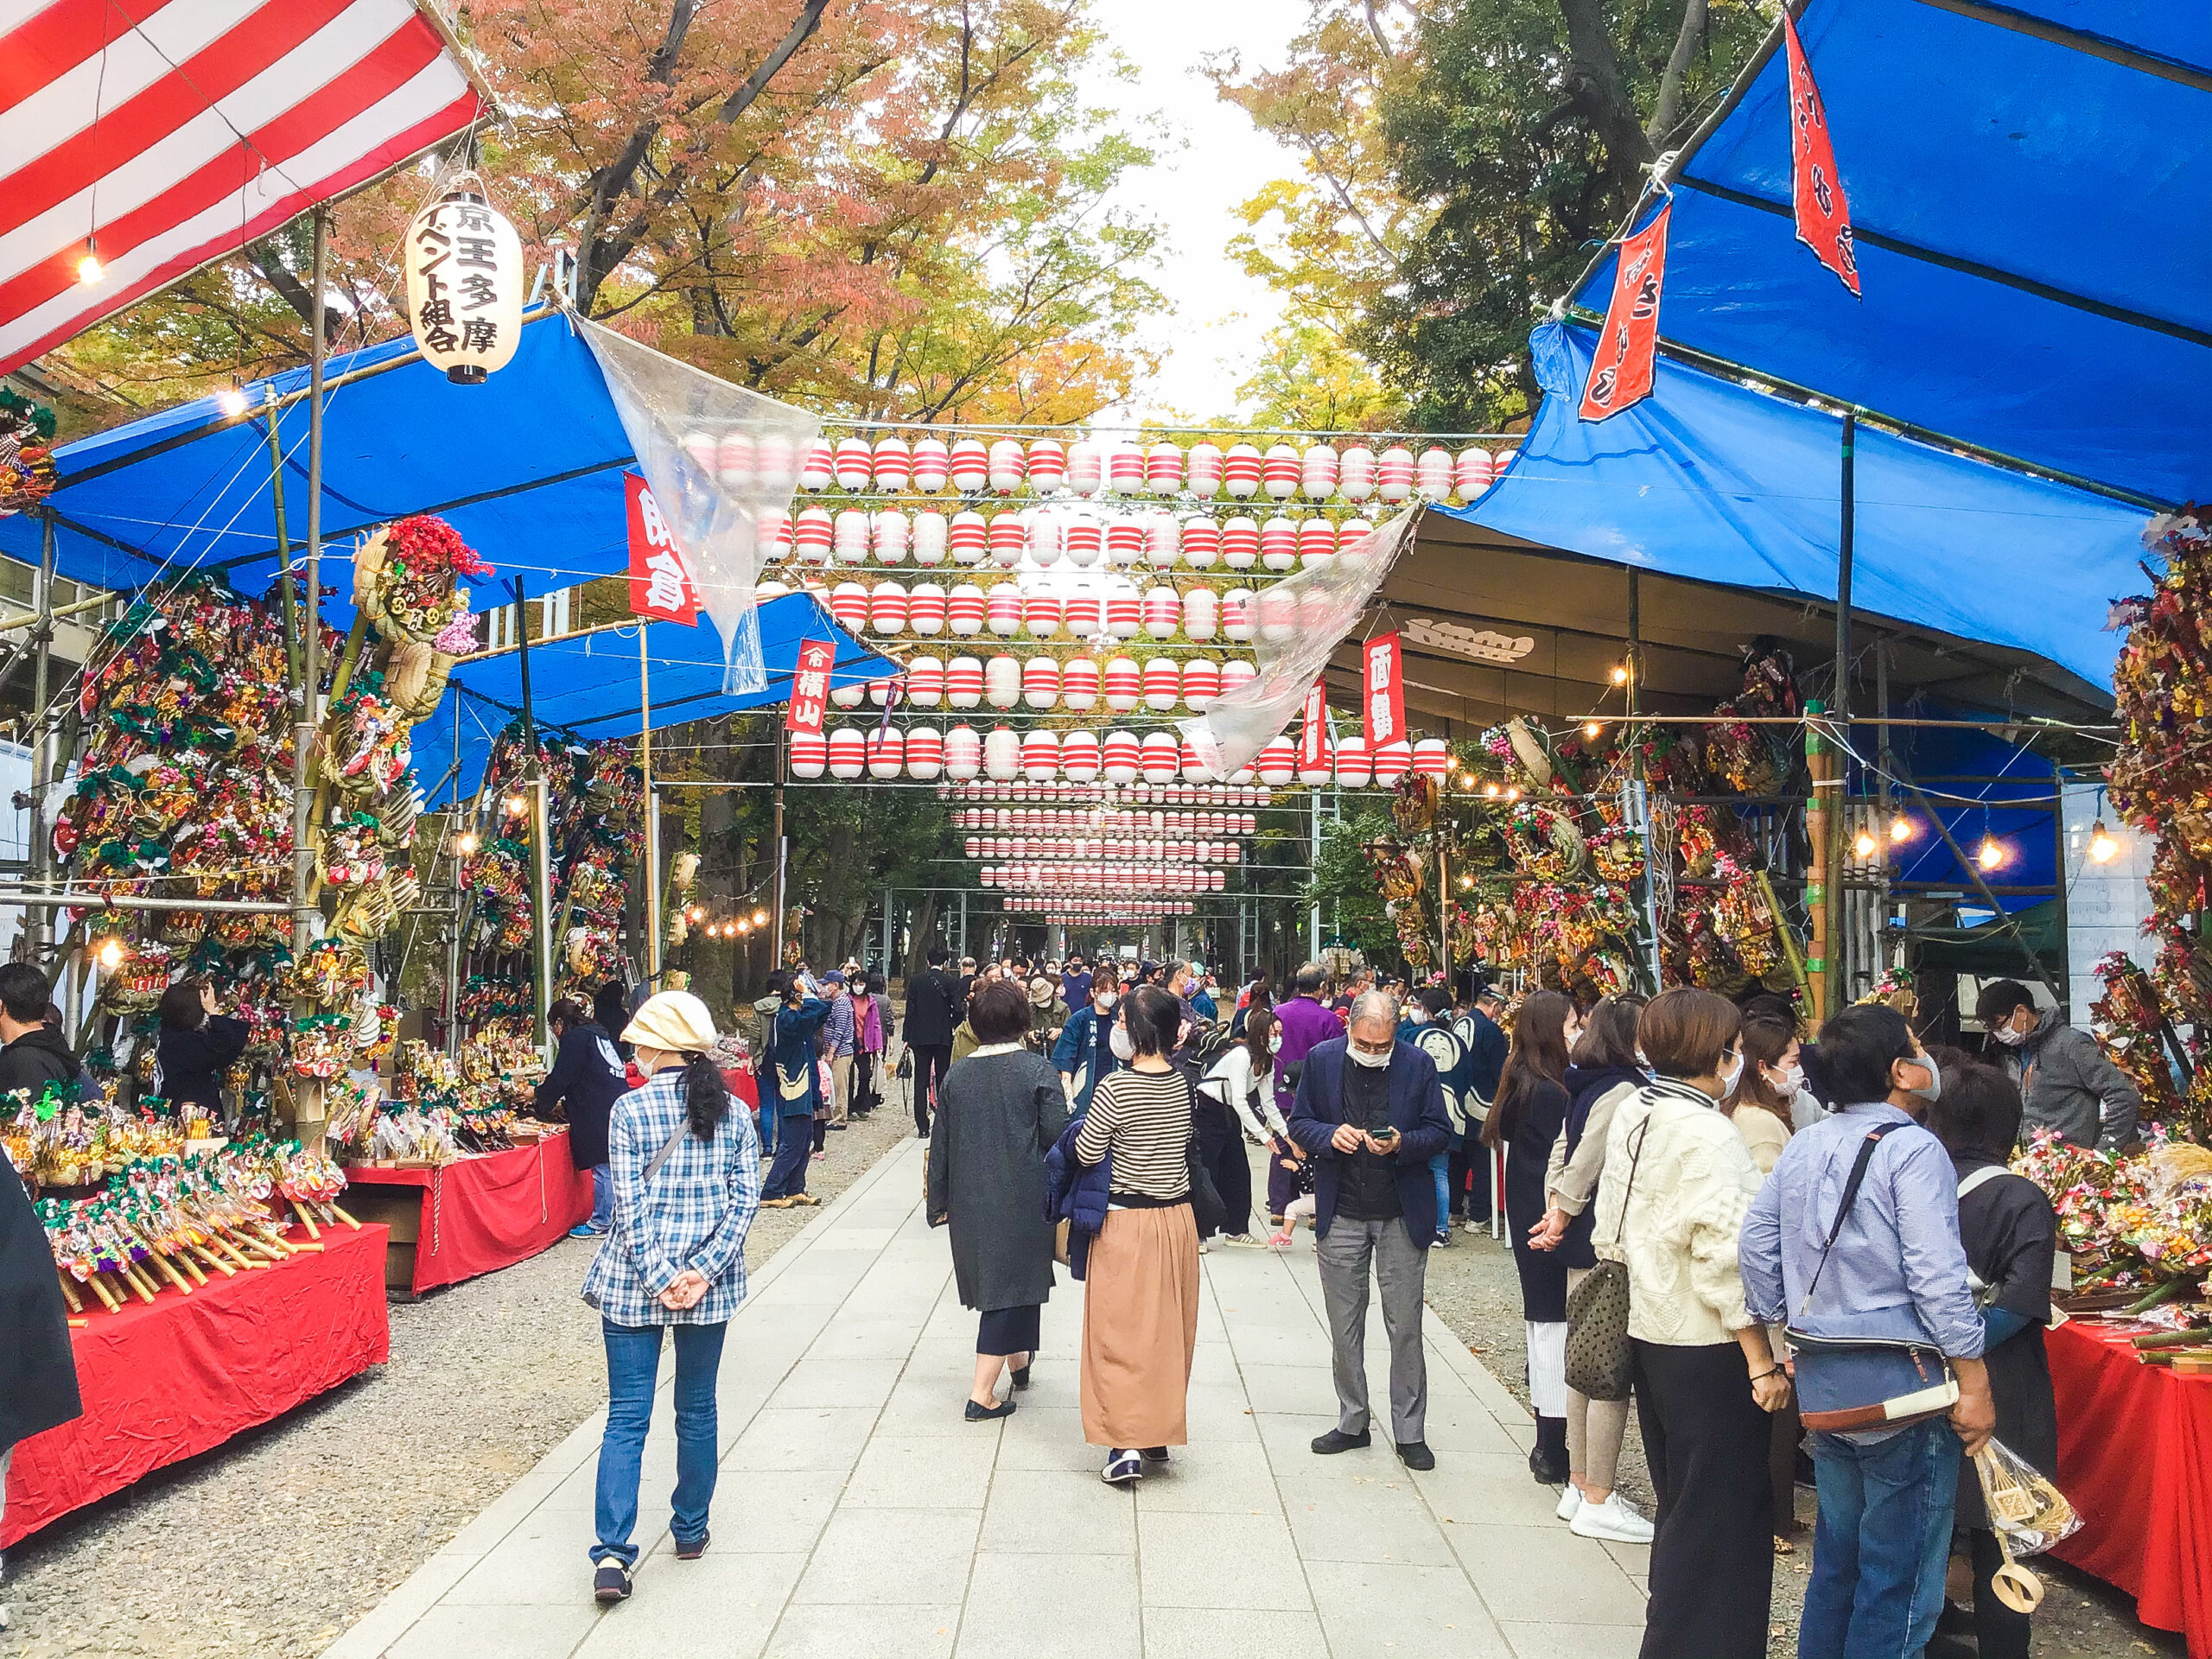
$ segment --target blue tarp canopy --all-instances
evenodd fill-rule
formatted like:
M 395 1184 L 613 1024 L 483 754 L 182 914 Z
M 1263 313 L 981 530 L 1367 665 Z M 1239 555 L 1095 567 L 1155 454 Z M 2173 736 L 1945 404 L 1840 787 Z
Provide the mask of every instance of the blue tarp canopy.
M 1896 423 L 2169 505 L 2199 498 L 2212 484 L 2212 424 L 2202 414 L 2202 389 L 2212 380 L 2212 283 L 2204 280 L 2201 232 L 2212 187 L 2212 6 L 2188 0 L 1811 0 L 1797 23 L 1822 100 L 1852 216 L 1864 298 L 1856 298 L 1794 238 L 1787 64 L 1778 48 L 1754 61 L 1719 116 L 1675 164 L 1661 340 Z M 1615 276 L 1610 253 L 1574 292 L 1573 304 L 1601 317 Z
M 410 512 L 440 513 L 494 567 L 502 582 L 479 594 L 478 609 L 507 602 L 503 582 L 521 575 L 532 594 L 627 569 L 624 472 L 633 465 L 632 450 L 589 346 L 557 312 L 545 310 L 526 321 L 514 359 L 480 386 L 458 386 L 418 357 L 404 337 L 332 359 L 327 365 L 321 524 L 329 619 L 341 626 L 351 618 L 350 540 L 359 533 Z M 308 500 L 308 373 L 303 368 L 248 385 L 245 414 L 227 416 L 213 397 L 197 400 L 63 447 L 56 454 L 57 572 L 66 578 L 127 591 L 194 566 L 222 569 L 241 592 L 263 593 L 276 575 L 276 526 L 265 399 L 276 397 L 287 536 L 296 558 L 304 543 Z M 0 519 L 0 550 L 35 564 L 40 557 L 40 524 L 17 517 Z
M 664 621 L 651 622 L 647 641 L 653 729 L 786 701 L 799 645 L 807 639 L 833 639 L 839 649 L 831 683 L 843 686 L 892 677 L 899 666 L 842 632 L 812 594 L 791 594 L 764 602 L 758 613 L 767 683 L 763 692 L 746 696 L 724 696 L 722 646 L 710 621 L 691 627 Z M 567 736 L 587 741 L 634 737 L 642 728 L 639 645 L 635 627 L 605 629 L 532 645 L 528 652 L 533 715 L 543 739 Z M 430 804 L 472 797 L 480 786 L 493 742 L 523 706 L 521 653 L 507 651 L 461 663 L 454 670 L 448 697 L 412 736 L 416 772 L 428 784 L 445 777 L 458 755 L 459 772 Z

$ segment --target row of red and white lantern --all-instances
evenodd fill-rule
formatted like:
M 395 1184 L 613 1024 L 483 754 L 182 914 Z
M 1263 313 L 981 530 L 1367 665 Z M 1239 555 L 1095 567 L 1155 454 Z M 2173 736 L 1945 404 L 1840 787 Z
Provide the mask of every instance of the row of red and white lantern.
M 1129 568 L 1144 563 L 1161 569 L 1180 563 L 1201 571 L 1220 564 L 1236 571 L 1259 568 L 1281 574 L 1300 567 L 1325 568 L 1338 554 L 1353 557 L 1374 527 L 1365 518 L 1347 518 L 1340 524 L 1316 512 L 1296 519 L 1278 514 L 1263 523 L 1241 515 L 1219 523 L 1210 517 L 1153 510 L 1105 519 L 1078 511 L 1046 506 L 982 514 L 850 508 L 837 512 L 810 505 L 793 516 L 772 510 L 760 516 L 756 534 L 764 564 L 900 564 L 1015 567 Z
M 1518 452 L 1510 444 L 1494 452 L 1472 445 L 1456 452 L 1433 443 L 1416 454 L 1402 442 L 1376 451 L 1365 443 L 1277 442 L 1264 449 L 1241 441 L 1224 449 L 1207 441 L 1185 448 L 1166 440 L 1146 445 L 1080 439 L 1065 446 L 1057 439 L 957 437 L 950 444 L 930 435 L 910 443 L 894 434 L 871 442 L 856 435 L 818 440 L 794 461 L 789 445 L 768 439 L 757 448 L 741 433 L 721 438 L 694 433 L 684 442 L 693 460 L 738 493 L 778 493 L 792 486 L 815 493 L 834 486 L 849 492 L 996 493 L 1072 492 L 1083 495 L 1253 498 L 1403 501 L 1414 498 L 1473 499 L 1485 491 Z
M 1214 780 L 1191 746 L 1166 732 L 1062 732 L 1039 728 L 1022 735 L 1002 725 L 984 734 L 963 722 L 942 732 L 933 726 L 841 728 L 828 734 L 790 734 L 789 759 L 791 773 L 803 779 L 828 775 L 841 780 L 946 778 L 961 781 L 982 775 L 1001 783 L 1020 778 L 1046 784 L 1064 776 L 1076 782 L 1172 784 L 1179 779 L 1198 784 Z M 1393 786 L 1409 769 L 1440 778 L 1449 775 L 1449 749 L 1440 738 L 1385 744 L 1370 757 L 1364 740 L 1347 735 L 1335 744 L 1329 771 L 1299 769 L 1295 746 L 1281 737 L 1262 748 L 1248 775 L 1271 787 L 1299 780 L 1313 785 L 1365 786 L 1370 775 L 1380 786 Z
M 1242 861 L 1242 843 L 1230 841 L 1186 841 L 1147 837 L 1116 837 L 970 836 L 964 838 L 963 852 L 969 858 L 1026 858 L 1034 860 L 1129 859 L 1234 865 Z
M 1337 617 L 1338 596 L 1314 589 L 1300 594 L 1285 589 L 1193 587 L 1180 594 L 1168 587 L 1060 595 L 1046 592 L 1023 593 L 1011 582 L 986 589 L 964 583 L 946 590 L 934 584 L 883 582 L 871 588 L 857 582 L 844 582 L 821 597 L 840 624 L 854 633 L 973 639 L 986 633 L 1005 638 L 1133 640 L 1141 635 L 1164 642 L 1180 635 L 1194 642 L 1287 641 L 1302 626 L 1325 627 Z
M 936 794 L 942 800 L 995 805 L 1098 807 L 1145 805 L 1264 807 L 1273 799 L 1269 790 L 1247 785 L 1219 784 L 1178 784 L 1161 787 L 1139 784 L 1110 786 L 1096 781 L 1082 785 L 969 780 L 939 784 Z
M 1104 703 L 1112 712 L 1127 713 L 1141 705 L 1165 713 L 1181 702 L 1201 713 L 1217 697 L 1249 682 L 1257 671 L 1249 660 L 1192 658 L 1179 664 L 1165 658 L 1150 658 L 1141 668 L 1129 657 L 1116 657 L 1102 664 L 1089 656 L 1062 660 L 1043 654 L 1021 660 L 1002 655 L 986 659 L 957 656 L 948 663 L 927 655 L 909 660 L 904 679 L 903 702 L 914 707 L 971 709 L 985 704 L 1005 710 L 1021 705 L 1041 711 L 1060 707 L 1081 712 Z M 857 706 L 859 696 L 851 696 L 845 706 Z
M 1077 899 L 1061 899 L 1047 893 L 1027 900 L 1011 896 L 1001 904 L 1008 912 L 1040 916 L 1045 924 L 1092 927 L 1120 925 L 1143 926 L 1172 916 L 1194 915 L 1197 906 L 1186 901 L 1160 901 L 1149 904 Z
M 952 814 L 953 828 L 966 830 L 993 830 L 1035 834 L 1149 831 L 1154 834 L 1209 836 L 1248 835 L 1256 832 L 1255 814 L 1210 811 L 1121 810 L 1103 809 L 1025 808 L 962 808 Z
M 1226 872 L 1171 865 L 1059 866 L 1014 864 L 1002 866 L 983 865 L 977 873 L 982 885 L 1020 891 L 1058 893 L 1224 891 L 1226 886 Z

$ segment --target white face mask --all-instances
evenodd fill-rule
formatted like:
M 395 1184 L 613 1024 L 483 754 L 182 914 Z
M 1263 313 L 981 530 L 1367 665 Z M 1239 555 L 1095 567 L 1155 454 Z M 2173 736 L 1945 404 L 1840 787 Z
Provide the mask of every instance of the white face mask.
M 1804 1087 L 1804 1075 L 1801 1065 L 1794 1063 L 1783 1070 L 1779 1082 L 1774 1085 L 1777 1093 L 1786 1098 L 1794 1097 Z
M 1721 1096 L 1725 1098 L 1734 1092 L 1744 1067 L 1744 1058 L 1739 1051 L 1725 1061 L 1718 1075 L 1718 1080 L 1721 1087 Z
M 1279 1053 L 1282 1046 L 1283 1039 L 1281 1033 L 1279 1030 L 1270 1034 L 1268 1046 L 1270 1054 Z
M 1109 1013 L 1118 1003 L 1118 996 L 1116 993 L 1107 992 L 1095 996 L 1093 1000 L 1095 1008 L 1101 1014 Z
M 1999 1043 L 2008 1046 L 2018 1046 L 2024 1043 L 2027 1033 L 2012 1028 L 2008 1023 L 1997 1027 L 1992 1034 Z
M 1424 1006 L 1417 1003 L 1409 1006 L 1406 1012 L 1406 1017 L 1411 1022 L 1417 1025 L 1427 1022 L 1429 1017 L 1428 1012 Z
M 1110 1029 L 1109 1046 L 1114 1057 L 1124 1062 L 1132 1061 L 1135 1056 L 1134 1043 L 1126 1027 L 1117 1024 Z
M 1923 1053 L 1910 1058 L 1901 1064 L 1923 1068 L 1928 1075 L 1928 1082 L 1923 1085 L 1903 1084 L 1907 1091 L 1924 1102 L 1934 1103 L 1940 1097 L 1942 1085 L 1942 1077 L 1939 1066 L 1931 1056 Z
M 1356 1043 L 1347 1043 L 1347 1052 L 1352 1062 L 1370 1069 L 1386 1068 L 1391 1059 L 1389 1050 L 1380 1054 L 1370 1053 Z

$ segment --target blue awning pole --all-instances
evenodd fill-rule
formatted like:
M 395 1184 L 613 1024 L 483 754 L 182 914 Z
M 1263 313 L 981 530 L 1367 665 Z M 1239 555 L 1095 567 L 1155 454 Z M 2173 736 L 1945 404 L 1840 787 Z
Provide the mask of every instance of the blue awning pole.
M 524 779 L 530 810 L 532 905 L 531 955 L 535 1036 L 540 1046 L 547 1040 L 547 1017 L 550 985 L 550 963 L 548 950 L 550 894 L 550 804 L 537 741 L 530 668 L 526 580 L 518 575 L 511 584 L 516 602 L 516 626 L 525 765 Z

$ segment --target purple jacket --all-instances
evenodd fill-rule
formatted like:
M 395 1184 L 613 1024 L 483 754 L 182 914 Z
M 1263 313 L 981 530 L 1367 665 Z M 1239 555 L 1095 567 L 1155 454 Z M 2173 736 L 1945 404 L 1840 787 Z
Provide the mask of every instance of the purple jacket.
M 1345 1036 L 1345 1024 L 1331 1010 L 1310 997 L 1300 996 L 1276 1004 L 1274 1010 L 1280 1023 L 1281 1043 L 1274 1070 L 1276 1103 L 1287 1118 L 1296 1091 L 1289 1081 L 1292 1066 L 1301 1066 L 1311 1050 L 1319 1044 Z

